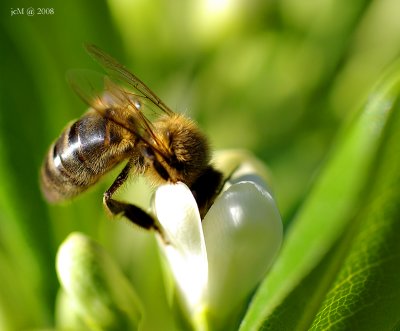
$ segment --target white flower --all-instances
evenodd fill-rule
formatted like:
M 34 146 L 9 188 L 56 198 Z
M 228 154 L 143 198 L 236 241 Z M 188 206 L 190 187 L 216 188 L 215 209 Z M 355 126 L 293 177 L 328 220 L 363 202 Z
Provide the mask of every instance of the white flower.
M 225 171 L 224 176 L 230 178 L 202 221 L 196 202 L 189 188 L 181 183 L 160 186 L 155 192 L 152 206 L 163 235 L 157 236 L 159 249 L 164 257 L 165 285 L 169 301 L 168 309 L 180 317 L 176 319 L 183 330 L 233 330 L 237 329 L 251 295 L 270 267 L 279 249 L 282 239 L 282 222 L 274 199 L 265 183 L 266 175 L 265 166 L 248 154 L 236 151 L 220 153 L 214 160 L 216 167 Z M 105 250 L 88 237 L 76 233 L 70 235 L 61 246 L 57 255 L 57 270 L 62 289 L 57 304 L 57 325 L 61 328 L 87 330 L 134 330 L 146 326 L 146 319 L 157 315 L 157 311 L 145 305 L 147 299 L 136 296 L 137 291 Z
M 274 200 L 267 186 L 260 175 L 260 164 L 246 154 L 229 153 L 224 155 L 225 166 L 242 160 L 233 175 L 202 221 L 194 198 L 189 188 L 183 183 L 163 185 L 156 190 L 153 203 L 154 212 L 165 234 L 167 241 L 159 238 L 159 246 L 166 260 L 182 299 L 188 316 L 196 329 L 205 331 L 211 324 L 213 329 L 223 329 L 229 322 L 236 323 L 235 318 L 248 297 L 267 272 L 278 252 L 282 239 L 282 227 L 281 218 Z

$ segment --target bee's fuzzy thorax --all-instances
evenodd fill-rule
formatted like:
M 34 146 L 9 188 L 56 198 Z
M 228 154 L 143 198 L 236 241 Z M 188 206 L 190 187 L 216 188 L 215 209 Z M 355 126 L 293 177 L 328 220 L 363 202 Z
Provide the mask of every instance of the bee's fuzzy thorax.
M 201 173 L 206 169 L 209 164 L 210 160 L 209 144 L 204 134 L 199 129 L 195 123 L 190 119 L 180 114 L 175 114 L 172 116 L 164 117 L 155 123 L 155 127 L 160 136 L 161 140 L 166 147 L 167 153 L 165 162 L 173 169 L 177 176 L 179 181 L 185 182 L 189 187 Z

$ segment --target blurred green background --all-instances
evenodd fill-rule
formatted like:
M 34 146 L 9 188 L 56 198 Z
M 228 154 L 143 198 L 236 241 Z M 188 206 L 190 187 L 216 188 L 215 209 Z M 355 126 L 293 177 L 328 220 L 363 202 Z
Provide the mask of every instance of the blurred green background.
M 183 1 L 150 0 L 68 1 L 46 0 L 3 0 L 1 4 L 0 41 L 1 79 L 0 84 L 0 323 L 11 330 L 32 327 L 44 327 L 53 325 L 54 307 L 58 285 L 54 267 L 55 250 L 68 233 L 79 230 L 99 240 L 128 265 L 131 256 L 146 260 L 146 252 L 139 236 L 126 253 L 124 243 L 129 237 L 120 238 L 127 224 L 107 220 L 102 207 L 102 193 L 112 180 L 112 174 L 101 184 L 72 203 L 62 206 L 50 206 L 42 199 L 38 185 L 38 172 L 48 147 L 69 121 L 82 115 L 86 107 L 74 94 L 66 82 L 65 73 L 72 68 L 85 68 L 102 71 L 83 50 L 83 42 L 94 43 L 118 59 L 135 73 L 172 108 L 195 118 L 209 137 L 214 148 L 245 148 L 251 150 L 269 166 L 273 175 L 273 185 L 284 221 L 288 225 L 332 146 L 338 128 L 349 119 L 384 69 L 400 54 L 400 3 L 394 0 L 316 1 L 209 0 Z M 146 203 L 148 195 L 142 194 L 138 185 L 135 190 L 139 203 Z M 54 8 L 54 14 L 38 15 L 39 8 Z M 36 15 L 26 16 L 28 7 L 34 7 Z M 22 10 L 24 15 L 11 15 Z M 134 247 L 142 247 L 139 254 Z

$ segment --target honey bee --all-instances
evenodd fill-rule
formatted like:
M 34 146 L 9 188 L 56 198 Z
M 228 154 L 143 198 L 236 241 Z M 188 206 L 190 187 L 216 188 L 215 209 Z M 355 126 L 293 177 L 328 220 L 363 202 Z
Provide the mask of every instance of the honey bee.
M 156 184 L 183 182 L 191 189 L 199 208 L 201 219 L 206 214 L 222 185 L 222 174 L 210 165 L 210 150 L 207 138 L 199 129 L 195 122 L 181 114 L 175 113 L 138 78 L 116 60 L 94 45 L 85 45 L 86 50 L 106 71 L 102 91 L 96 91 L 92 85 L 88 88 L 84 88 L 76 82 L 72 81 L 73 88 L 90 107 L 84 115 L 66 127 L 59 137 L 50 147 L 41 169 L 41 187 L 44 197 L 50 202 L 54 203 L 73 198 L 95 184 L 104 175 L 123 161 L 127 161 L 126 165 L 103 196 L 103 203 L 106 209 L 114 215 L 121 215 L 143 228 L 158 230 L 157 222 L 150 215 L 140 208 L 132 204 L 113 199 L 113 195 L 130 176 L 144 175 Z M 150 115 L 155 119 L 150 121 Z

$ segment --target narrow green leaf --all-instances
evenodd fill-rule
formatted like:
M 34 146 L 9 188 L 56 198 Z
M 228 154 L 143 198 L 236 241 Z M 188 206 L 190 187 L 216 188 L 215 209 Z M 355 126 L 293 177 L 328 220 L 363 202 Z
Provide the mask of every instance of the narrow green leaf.
M 399 190 L 400 147 L 398 143 L 400 132 L 400 118 L 397 105 L 394 109 L 387 132 L 389 137 L 382 142 L 383 151 L 380 151 L 376 159 L 377 167 L 370 179 L 370 185 L 364 194 L 366 198 L 358 215 L 349 225 L 345 233 L 332 248 L 317 267 L 297 286 L 273 312 L 263 324 L 263 330 L 306 330 L 313 323 L 312 330 L 390 330 L 399 322 L 400 300 L 400 291 L 398 287 L 398 276 L 400 269 L 399 241 L 400 195 Z
M 336 145 L 311 193 L 288 231 L 281 254 L 271 272 L 263 283 L 254 299 L 241 327 L 241 331 L 258 329 L 268 318 L 277 306 L 281 304 L 284 300 L 324 258 L 338 240 L 356 213 L 360 204 L 365 202 L 364 190 L 370 182 L 371 172 L 378 156 L 378 152 L 387 123 L 394 109 L 394 104 L 399 92 L 400 77 L 398 67 L 375 88 L 368 101 L 339 135 Z
M 400 104 L 398 100 L 382 150 L 377 159 L 378 166 L 371 180 L 370 193 L 362 212 L 355 221 L 355 230 L 347 235 L 343 244 L 351 241 L 351 249 L 343 264 L 337 277 L 319 311 L 312 325 L 311 330 L 387 330 L 392 329 L 400 323 L 400 288 L 399 284 L 400 266 L 400 170 Z

